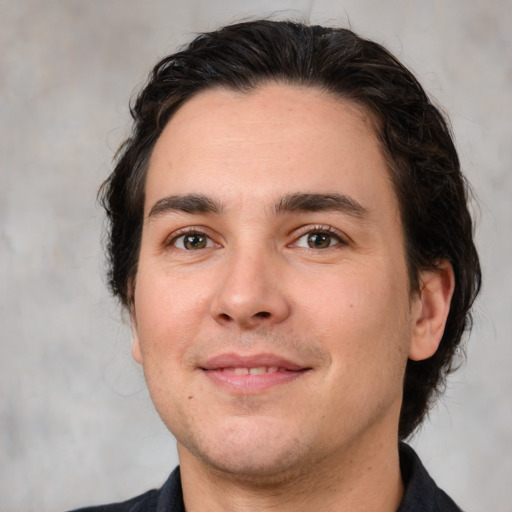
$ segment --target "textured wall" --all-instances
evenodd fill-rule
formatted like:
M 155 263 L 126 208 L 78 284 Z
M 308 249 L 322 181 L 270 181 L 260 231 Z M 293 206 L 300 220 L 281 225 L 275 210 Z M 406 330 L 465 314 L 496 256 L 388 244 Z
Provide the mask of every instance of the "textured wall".
M 290 1 L 128 0 L 0 0 L 0 217 L 1 221 L 0 320 L 1 465 L 0 476 L 0 509 L 4 512 L 45 512 L 128 497 L 161 483 L 176 460 L 173 442 L 154 413 L 139 369 L 130 359 L 130 336 L 103 285 L 100 245 L 102 214 L 95 202 L 96 189 L 109 170 L 112 153 L 128 129 L 127 101 L 155 61 L 198 32 L 244 17 L 282 11 L 282 15 L 350 26 L 386 45 L 415 70 L 420 80 L 450 113 L 463 164 L 478 193 L 478 239 L 486 281 L 477 305 L 475 327 L 468 349 L 468 362 L 452 379 L 446 396 L 414 442 L 438 482 L 468 511 L 509 511 L 512 479 L 512 374 L 509 369 L 512 358 L 512 263 L 512 173 L 512 31 L 512 5 L 511 1 L 356 0 Z

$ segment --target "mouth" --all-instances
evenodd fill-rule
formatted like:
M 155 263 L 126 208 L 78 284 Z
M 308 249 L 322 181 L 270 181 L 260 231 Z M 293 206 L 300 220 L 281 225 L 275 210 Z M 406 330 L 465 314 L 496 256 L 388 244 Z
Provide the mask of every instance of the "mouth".
M 231 393 L 240 394 L 256 394 L 290 382 L 306 374 L 311 368 L 302 366 L 286 359 L 270 354 L 263 354 L 255 356 L 245 357 L 235 354 L 222 354 L 209 360 L 200 368 L 213 384 Z

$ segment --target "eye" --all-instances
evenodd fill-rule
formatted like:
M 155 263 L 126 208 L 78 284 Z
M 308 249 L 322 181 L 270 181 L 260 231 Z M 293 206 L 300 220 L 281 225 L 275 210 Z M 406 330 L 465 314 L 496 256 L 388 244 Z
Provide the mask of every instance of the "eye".
M 313 249 L 326 249 L 343 243 L 341 237 L 336 234 L 332 233 L 328 230 L 317 230 L 313 231 L 310 231 L 298 238 L 294 244 L 297 247 Z
M 179 249 L 190 251 L 198 250 L 213 247 L 214 245 L 213 241 L 209 237 L 203 233 L 197 232 L 190 232 L 177 237 L 173 240 L 171 245 Z

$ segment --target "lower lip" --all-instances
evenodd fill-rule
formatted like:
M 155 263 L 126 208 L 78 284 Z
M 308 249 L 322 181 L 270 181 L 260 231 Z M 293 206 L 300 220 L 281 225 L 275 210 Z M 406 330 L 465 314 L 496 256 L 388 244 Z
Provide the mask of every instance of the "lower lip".
M 203 370 L 207 377 L 216 385 L 229 391 L 239 394 L 256 394 L 290 382 L 305 374 L 306 370 L 290 371 L 280 371 L 272 373 L 238 375 L 220 370 Z

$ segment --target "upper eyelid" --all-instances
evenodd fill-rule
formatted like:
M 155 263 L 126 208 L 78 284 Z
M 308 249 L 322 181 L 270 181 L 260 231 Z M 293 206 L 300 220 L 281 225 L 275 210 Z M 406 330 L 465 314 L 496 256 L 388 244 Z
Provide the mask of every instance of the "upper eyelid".
M 327 224 L 311 224 L 307 225 L 304 225 L 291 231 L 289 235 L 293 240 L 286 245 L 290 245 L 302 237 L 309 233 L 318 232 L 324 232 L 336 237 L 344 244 L 349 244 L 353 242 L 350 237 L 342 231 Z M 179 238 L 186 235 L 195 233 L 203 235 L 207 237 L 217 244 L 222 245 L 219 241 L 222 237 L 205 226 L 196 225 L 180 228 L 175 230 L 165 238 L 164 245 L 171 245 Z
M 330 225 L 324 225 L 319 224 L 315 225 L 305 225 L 290 234 L 294 237 L 294 241 L 300 238 L 309 233 L 318 232 L 323 232 L 337 237 L 343 242 L 349 244 L 351 241 L 350 237 L 340 230 L 335 228 Z
M 215 243 L 218 244 L 214 237 L 209 229 L 203 226 L 189 226 L 175 230 L 165 238 L 164 243 L 165 246 L 169 246 L 176 242 L 180 238 L 187 235 L 192 234 L 197 234 L 204 235 Z

